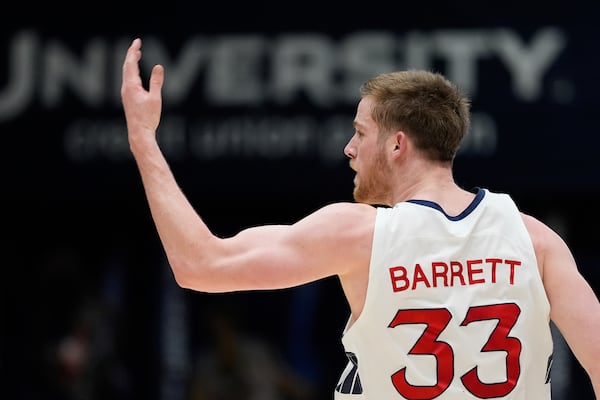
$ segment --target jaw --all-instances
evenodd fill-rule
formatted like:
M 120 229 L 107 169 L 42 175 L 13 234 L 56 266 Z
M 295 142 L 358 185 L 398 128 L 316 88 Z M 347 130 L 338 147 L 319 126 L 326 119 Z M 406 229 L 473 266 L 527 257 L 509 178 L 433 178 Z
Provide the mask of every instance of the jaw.
M 355 177 L 354 184 L 353 196 L 356 202 L 374 205 L 374 204 L 391 206 L 390 201 L 392 197 L 392 189 L 388 183 L 388 182 L 379 180 L 379 181 L 362 182 Z

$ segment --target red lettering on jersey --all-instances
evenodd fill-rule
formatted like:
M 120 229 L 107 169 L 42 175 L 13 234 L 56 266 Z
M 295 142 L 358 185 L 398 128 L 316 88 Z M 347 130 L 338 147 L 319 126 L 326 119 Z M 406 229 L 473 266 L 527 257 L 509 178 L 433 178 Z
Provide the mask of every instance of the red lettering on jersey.
M 520 261 L 516 260 L 505 260 L 504 262 L 510 266 L 510 283 L 511 285 L 514 284 L 514 278 L 515 270 L 515 266 L 520 266 L 522 263 Z
M 421 282 L 425 283 L 426 287 L 431 287 L 431 285 L 427 278 L 427 277 L 420 265 L 418 262 L 415 266 L 414 271 L 413 282 L 412 289 L 414 290 L 419 282 Z
M 397 266 L 389 269 L 390 276 L 392 284 L 392 290 L 395 292 L 403 291 L 409 287 L 409 282 L 407 278 L 407 271 L 405 267 L 401 266 Z
M 432 262 L 432 280 L 434 288 L 439 286 L 437 282 L 438 278 L 442 280 L 442 285 L 447 288 L 448 284 L 448 272 L 449 268 L 447 264 L 443 262 Z
M 482 273 L 484 269 L 480 268 L 474 268 L 474 265 L 477 265 L 482 264 L 483 261 L 480 259 L 476 260 L 467 260 L 468 281 L 470 285 L 482 283 L 486 282 L 484 278 L 475 279 L 474 276 Z
M 454 286 L 454 279 L 457 278 L 462 286 L 466 285 L 463 275 L 463 267 L 461 263 L 457 261 L 452 261 L 450 262 L 451 274 L 451 286 Z
M 491 281 L 492 283 L 496 283 L 496 267 L 498 263 L 502 263 L 502 259 L 496 258 L 486 258 L 486 262 L 491 264 Z
M 454 260 L 448 262 L 438 261 L 434 261 L 429 264 L 424 264 L 425 268 L 419 263 L 415 263 L 414 268 L 410 270 L 401 265 L 389 268 L 389 272 L 393 292 L 400 292 L 409 289 L 416 290 L 421 283 L 427 288 L 436 287 L 463 286 L 488 283 L 494 284 L 497 283 L 497 271 L 499 265 L 506 265 L 510 268 L 509 273 L 509 284 L 514 285 L 517 266 L 521 266 L 522 262 L 518 260 L 514 260 L 488 257 L 484 259 L 475 259 L 467 260 L 463 262 Z

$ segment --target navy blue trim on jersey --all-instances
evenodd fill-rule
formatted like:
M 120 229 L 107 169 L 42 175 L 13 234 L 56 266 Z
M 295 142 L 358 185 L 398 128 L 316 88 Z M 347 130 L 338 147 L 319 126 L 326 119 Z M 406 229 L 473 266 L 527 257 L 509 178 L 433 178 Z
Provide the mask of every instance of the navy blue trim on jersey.
M 355 354 L 351 352 L 345 352 L 349 360 L 348 365 L 350 367 L 345 370 L 346 375 L 340 383 L 336 386 L 335 390 L 340 393 L 349 394 L 362 394 L 363 390 L 362 386 L 358 372 L 358 360 Z
M 443 213 L 446 217 L 448 219 L 452 221 L 457 221 L 462 219 L 469 215 L 479 204 L 483 199 L 485 195 L 485 190 L 477 187 L 476 196 L 466 209 L 459 214 L 455 216 L 451 216 L 446 213 L 439 204 L 432 201 L 424 200 L 407 200 L 407 202 L 411 203 L 425 206 L 430 207 L 439 211 Z

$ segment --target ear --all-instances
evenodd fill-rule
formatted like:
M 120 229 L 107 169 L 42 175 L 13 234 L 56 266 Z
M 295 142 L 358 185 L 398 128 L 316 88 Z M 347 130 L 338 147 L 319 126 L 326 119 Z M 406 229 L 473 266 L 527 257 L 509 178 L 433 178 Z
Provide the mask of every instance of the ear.
M 392 135 L 391 139 L 392 153 L 392 157 L 397 157 L 405 153 L 408 145 L 408 140 L 406 134 L 402 131 L 398 131 Z

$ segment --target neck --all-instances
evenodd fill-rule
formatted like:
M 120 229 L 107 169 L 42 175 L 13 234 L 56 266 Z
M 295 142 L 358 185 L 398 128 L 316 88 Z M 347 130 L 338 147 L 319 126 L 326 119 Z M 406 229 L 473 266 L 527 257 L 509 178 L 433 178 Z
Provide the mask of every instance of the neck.
M 448 197 L 456 197 L 457 194 L 464 194 L 469 193 L 458 186 L 454 180 L 451 164 L 444 164 L 428 162 L 420 162 L 408 167 L 400 169 L 399 176 L 394 177 L 397 184 L 391 194 L 390 201 L 392 205 L 411 199 L 419 199 L 439 202 Z

